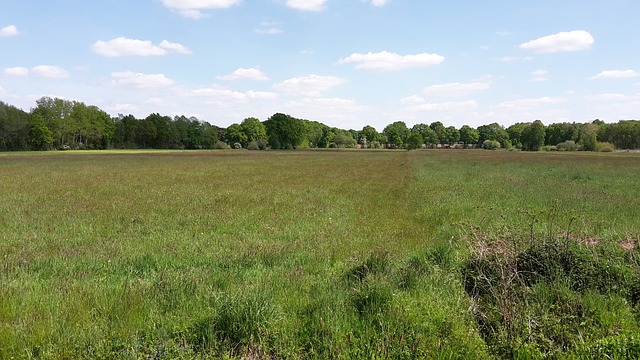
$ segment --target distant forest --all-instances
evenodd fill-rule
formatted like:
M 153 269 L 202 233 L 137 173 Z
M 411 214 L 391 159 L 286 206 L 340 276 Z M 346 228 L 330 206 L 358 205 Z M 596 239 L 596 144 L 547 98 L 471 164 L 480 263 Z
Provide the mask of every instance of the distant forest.
M 278 113 L 263 121 L 252 117 L 247 118 L 226 128 L 219 127 L 193 117 L 177 116 L 173 118 L 154 113 L 141 120 L 131 115 L 111 116 L 96 106 L 58 98 L 42 97 L 36 101 L 36 106 L 28 112 L 0 101 L 0 151 L 91 149 L 209 149 L 244 148 L 252 150 L 308 148 L 388 148 L 405 149 L 430 148 L 457 148 L 480 147 L 487 149 L 505 148 L 510 149 L 560 151 L 612 151 L 616 149 L 640 149 L 640 120 L 624 120 L 609 124 L 599 120 L 586 123 L 553 123 L 545 126 L 540 120 L 526 123 L 517 123 L 506 128 L 496 123 L 480 126 L 476 128 L 465 125 L 460 128 L 445 125 L 438 121 L 428 124 L 417 124 L 410 128 L 401 120 L 388 125 L 380 132 L 368 125 L 359 130 L 346 130 L 328 126 L 319 122 L 297 118 L 284 114 Z

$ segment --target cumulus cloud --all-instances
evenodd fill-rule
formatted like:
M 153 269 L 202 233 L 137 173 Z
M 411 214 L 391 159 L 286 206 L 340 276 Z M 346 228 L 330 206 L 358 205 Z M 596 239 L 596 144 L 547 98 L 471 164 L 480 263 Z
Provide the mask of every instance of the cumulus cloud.
M 626 95 L 618 93 L 605 93 L 603 94 L 593 95 L 583 97 L 587 100 L 592 101 L 618 101 L 627 99 Z
M 478 106 L 477 102 L 473 100 L 469 100 L 465 101 L 457 101 L 438 103 L 429 103 L 419 104 L 411 106 L 409 110 L 414 111 L 424 111 L 428 112 L 437 111 L 471 111 L 477 108 Z
M 640 73 L 633 70 L 607 70 L 600 73 L 590 78 L 591 79 L 611 79 L 632 78 L 640 77 Z
M 387 4 L 388 2 L 388 0 L 370 0 L 371 5 L 378 7 L 381 7 Z
M 8 26 L 1 28 L 0 29 L 0 37 L 6 37 L 15 36 L 19 34 L 17 27 L 14 25 L 8 25 Z
M 423 90 L 427 93 L 436 95 L 453 96 L 457 96 L 464 95 L 470 92 L 473 92 L 487 90 L 490 88 L 490 84 L 485 82 L 481 82 L 465 83 L 453 82 L 455 83 L 448 83 L 431 85 Z
M 544 53 L 567 52 L 585 50 L 590 48 L 594 44 L 595 40 L 589 32 L 582 30 L 576 30 L 568 32 L 563 32 L 543 37 L 524 43 L 519 46 L 521 49 L 533 51 L 537 53 Z
M 421 104 L 424 103 L 424 98 L 421 97 L 417 95 L 413 95 L 404 98 L 400 100 L 401 103 L 407 105 Z
M 355 53 L 338 61 L 339 64 L 350 63 L 355 63 L 357 69 L 367 69 L 383 71 L 395 71 L 413 68 L 430 66 L 439 64 L 443 62 L 445 58 L 441 55 L 424 53 L 409 55 L 401 55 L 385 51 L 375 53 L 370 53 L 365 54 Z
M 306 76 L 289 79 L 274 85 L 277 90 L 288 93 L 298 94 L 309 97 L 320 97 L 322 93 L 332 88 L 342 84 L 346 81 L 338 77 L 330 76 L 322 76 L 314 74 L 311 74 Z
M 29 69 L 25 67 L 10 67 L 12 68 L 7 68 L 3 71 L 6 75 L 17 76 L 25 76 L 29 75 Z
M 548 71 L 543 69 L 538 69 L 540 70 L 533 71 L 531 74 L 532 78 L 531 80 L 535 82 L 543 82 L 548 81 L 548 75 L 549 75 Z
M 230 74 L 218 77 L 218 79 L 225 80 L 239 80 L 243 79 L 263 81 L 270 80 L 261 70 L 253 68 L 239 68 Z
M 202 11 L 203 10 L 228 8 L 241 3 L 241 0 L 163 0 L 164 6 L 178 13 L 187 18 L 198 19 L 202 18 L 206 16 Z
M 496 60 L 503 62 L 526 61 L 530 61 L 534 59 L 531 57 L 524 57 L 506 56 L 502 56 L 504 57 L 496 58 Z
M 557 104 L 566 101 L 561 98 L 541 97 L 539 98 L 533 98 L 521 99 L 510 101 L 505 102 L 498 104 L 497 108 L 508 109 L 527 109 L 536 108 L 541 106 Z
M 175 52 L 185 54 L 191 54 L 190 50 L 181 44 L 169 42 L 164 40 L 158 45 L 153 44 L 151 41 L 145 40 L 131 39 L 123 37 L 119 37 L 108 41 L 104 41 L 100 40 L 95 42 L 91 47 L 94 52 L 100 55 L 108 57 L 139 56 L 163 56 L 171 52 Z
M 261 34 L 271 35 L 275 35 L 283 33 L 283 30 L 280 28 L 278 23 L 272 22 L 265 22 L 267 21 L 260 23 L 260 28 L 255 29 L 255 32 Z
M 171 51 L 183 54 L 192 54 L 191 50 L 186 47 L 183 45 L 178 43 L 174 43 L 164 40 L 159 44 L 160 47 L 169 51 Z
M 320 11 L 324 10 L 327 0 L 287 0 L 286 5 L 291 8 L 303 11 Z
M 119 86 L 132 87 L 140 89 L 152 89 L 165 87 L 173 85 L 174 81 L 168 78 L 163 74 L 150 74 L 136 73 L 129 71 L 123 72 L 115 72 L 111 74 L 112 80 L 111 84 Z
M 69 72 L 62 68 L 58 66 L 46 65 L 40 65 L 32 68 L 32 71 L 37 74 L 44 77 L 61 79 L 62 78 L 67 78 L 70 76 Z
M 191 94 L 195 96 L 206 97 L 214 99 L 216 103 L 228 105 L 229 102 L 241 103 L 245 103 L 251 100 L 274 100 L 278 98 L 277 94 L 272 92 L 256 91 L 251 90 L 246 92 L 240 92 L 222 88 L 214 87 L 207 87 L 193 90 Z

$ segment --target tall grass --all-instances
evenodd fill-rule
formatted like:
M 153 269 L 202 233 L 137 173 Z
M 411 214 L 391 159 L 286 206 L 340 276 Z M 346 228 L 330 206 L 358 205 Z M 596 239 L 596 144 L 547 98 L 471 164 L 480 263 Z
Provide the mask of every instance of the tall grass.
M 504 234 L 505 223 L 528 232 L 533 213 L 541 219 L 532 226 L 540 233 L 553 218 L 543 212 L 552 206 L 577 219 L 573 229 L 611 243 L 640 233 L 639 186 L 640 158 L 633 155 L 532 154 L 472 151 L 388 151 L 204 152 L 52 153 L 0 157 L 0 358 L 130 358 L 257 357 L 306 358 L 382 358 L 485 357 L 493 349 L 488 347 L 470 308 L 474 303 L 464 290 L 464 281 L 458 269 L 470 255 L 467 245 L 472 233 Z

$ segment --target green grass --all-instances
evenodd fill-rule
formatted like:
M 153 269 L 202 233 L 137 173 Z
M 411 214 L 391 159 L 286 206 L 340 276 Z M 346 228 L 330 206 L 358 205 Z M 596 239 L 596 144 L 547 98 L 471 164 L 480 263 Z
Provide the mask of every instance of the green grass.
M 443 150 L 439 151 L 333 151 L 61 152 L 0 155 L 0 358 L 178 358 L 240 356 L 299 358 L 414 358 L 489 357 L 495 350 L 487 345 L 469 308 L 475 303 L 465 292 L 459 268 L 470 255 L 476 237 L 525 236 L 533 229 L 538 233 L 570 233 L 612 244 L 640 236 L 640 157 L 636 154 L 566 154 Z M 610 323 L 632 312 L 614 301 Z M 637 321 L 628 320 L 623 330 L 638 329 Z M 588 304 L 598 304 L 595 294 Z

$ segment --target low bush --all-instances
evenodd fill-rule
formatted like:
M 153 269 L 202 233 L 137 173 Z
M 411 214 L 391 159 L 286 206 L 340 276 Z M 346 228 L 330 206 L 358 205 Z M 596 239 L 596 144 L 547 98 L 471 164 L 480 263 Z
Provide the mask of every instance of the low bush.
M 500 142 L 493 140 L 485 140 L 482 145 L 482 148 L 486 150 L 496 150 L 501 148 Z
M 595 151 L 600 152 L 613 152 L 615 148 L 613 144 L 606 142 L 598 142 L 596 146 Z
M 558 151 L 557 146 L 553 145 L 546 145 L 541 148 L 542 151 Z
M 580 145 L 571 140 L 568 140 L 557 144 L 557 150 L 560 151 L 577 151 L 581 149 Z
M 228 147 L 228 146 L 225 142 L 221 141 L 218 141 L 214 144 L 213 148 L 216 149 L 227 149 Z

